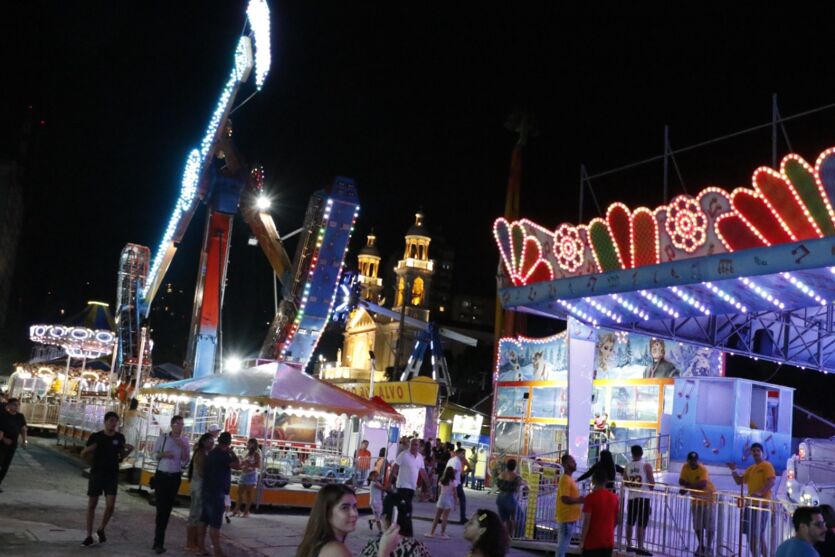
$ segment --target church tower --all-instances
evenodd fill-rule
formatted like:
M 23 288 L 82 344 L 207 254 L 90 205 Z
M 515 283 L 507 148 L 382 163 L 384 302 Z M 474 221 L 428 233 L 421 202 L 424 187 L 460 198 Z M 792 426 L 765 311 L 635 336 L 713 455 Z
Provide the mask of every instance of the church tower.
M 379 265 L 381 260 L 381 256 L 376 244 L 376 237 L 373 231 L 367 237 L 367 244 L 359 251 L 358 258 L 358 281 L 360 285 L 360 297 L 374 303 L 379 303 L 382 286 L 382 280 L 379 276 Z
M 424 215 L 419 211 L 415 216 L 415 222 L 408 230 L 405 237 L 405 248 L 403 258 L 399 260 L 395 269 L 396 276 L 394 310 L 399 312 L 405 306 L 405 313 L 409 316 L 429 322 L 430 312 L 428 298 L 428 294 L 434 269 L 434 263 L 429 257 L 429 246 L 431 239 L 423 223 Z

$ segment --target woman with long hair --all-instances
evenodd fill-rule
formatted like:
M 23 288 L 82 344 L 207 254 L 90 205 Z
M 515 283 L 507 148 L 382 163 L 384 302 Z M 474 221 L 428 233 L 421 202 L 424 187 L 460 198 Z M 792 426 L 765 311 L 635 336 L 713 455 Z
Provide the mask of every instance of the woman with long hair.
M 510 543 L 508 534 L 500 518 L 495 512 L 485 509 L 478 509 L 464 527 L 464 538 L 472 544 L 467 557 L 505 557 L 509 549 Z
M 590 467 L 586 472 L 577 478 L 577 483 L 592 477 L 596 469 L 602 468 L 608 479 L 606 487 L 611 490 L 614 489 L 614 482 L 616 478 L 616 473 L 623 474 L 624 470 L 622 466 L 615 464 L 610 451 L 606 449 L 601 450 L 601 451 L 597 462 Z
M 204 541 L 199 539 L 199 527 L 202 510 L 202 487 L 203 469 L 205 457 L 214 446 L 214 436 L 210 433 L 204 433 L 194 445 L 191 460 L 189 464 L 187 477 L 190 481 L 190 508 L 187 523 L 187 551 L 196 551 L 205 546 Z
M 435 530 L 440 521 L 441 527 L 440 538 L 445 539 L 450 538 L 446 533 L 448 518 L 451 511 L 458 506 L 457 489 L 458 482 L 455 479 L 456 473 L 455 469 L 451 467 L 447 467 L 442 478 L 439 483 L 439 494 L 436 506 L 436 511 L 430 532 L 425 534 L 425 536 L 431 538 L 435 536 Z
M 254 503 L 254 499 L 255 489 L 258 482 L 258 476 L 261 466 L 261 453 L 257 439 L 251 437 L 247 443 L 247 454 L 241 462 L 242 466 L 240 475 L 238 481 L 238 493 L 236 509 L 233 516 L 238 516 L 240 513 L 245 518 L 249 516 L 249 512 Z
M 517 495 L 522 479 L 516 471 L 517 465 L 517 461 L 511 458 L 507 460 L 505 470 L 501 472 L 496 481 L 496 486 L 499 491 L 496 500 L 496 504 L 500 518 L 504 525 L 509 536 L 513 535 L 515 527 L 515 519 L 517 512 L 518 505 L 517 500 Z
M 348 534 L 355 530 L 358 517 L 356 495 L 350 487 L 340 484 L 328 484 L 320 489 L 311 512 L 303 538 L 297 550 L 296 557 L 352 557 L 345 543 Z M 399 526 L 395 523 L 383 533 L 380 542 L 378 557 L 388 557 L 399 542 Z

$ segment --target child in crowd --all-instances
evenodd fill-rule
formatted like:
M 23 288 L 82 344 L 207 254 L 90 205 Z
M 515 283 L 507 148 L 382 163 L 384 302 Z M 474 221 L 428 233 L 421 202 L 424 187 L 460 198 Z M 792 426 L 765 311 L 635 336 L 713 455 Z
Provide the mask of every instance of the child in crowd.
M 371 508 L 375 517 L 369 520 L 369 528 L 373 531 L 375 522 L 381 535 L 383 531 L 382 522 L 381 523 L 383 508 L 383 494 L 385 489 L 380 474 L 375 469 L 369 472 L 368 483 L 370 488 L 371 502 Z
M 458 507 L 457 487 L 458 483 L 455 479 L 456 473 L 452 467 L 447 467 L 439 483 L 439 493 L 436 508 L 436 512 L 430 532 L 425 534 L 425 536 L 431 538 L 435 536 L 435 531 L 439 521 L 441 524 L 440 538 L 449 539 L 445 532 L 450 511 Z

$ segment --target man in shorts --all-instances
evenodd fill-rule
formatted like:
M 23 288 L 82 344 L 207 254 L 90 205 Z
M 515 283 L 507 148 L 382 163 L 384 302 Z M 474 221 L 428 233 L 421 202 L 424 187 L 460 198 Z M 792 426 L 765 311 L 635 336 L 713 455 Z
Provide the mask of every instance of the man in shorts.
M 692 498 L 690 507 L 693 526 L 699 544 L 695 554 L 706 557 L 713 554 L 714 525 L 715 519 L 715 488 L 709 477 L 707 468 L 699 462 L 699 454 L 692 450 L 687 456 L 686 462 L 680 472 L 679 485 L 690 490 L 689 494 Z M 683 489 L 681 493 L 688 493 Z
M 207 526 L 215 557 L 219 557 L 223 555 L 220 543 L 219 532 L 223 522 L 225 506 L 225 497 L 231 487 L 231 469 L 240 469 L 240 460 L 231 449 L 231 435 L 227 432 L 221 432 L 217 439 L 217 445 L 204 459 L 202 496 L 203 502 L 198 540 L 199 544 L 204 540 Z M 198 553 L 205 554 L 205 547 L 200 547 Z
M 94 542 L 92 535 L 95 512 L 99 497 L 104 493 L 106 500 L 106 506 L 100 527 L 97 531 L 98 542 L 103 544 L 106 540 L 105 529 L 114 512 L 118 485 L 119 463 L 133 450 L 133 446 L 127 444 L 124 436 L 115 430 L 119 423 L 119 415 L 112 411 L 106 413 L 104 417 L 104 430 L 91 434 L 88 440 L 86 446 L 81 453 L 83 459 L 92 453 L 92 462 L 88 484 L 88 503 L 86 517 L 86 536 L 81 546 L 91 546 Z
M 645 533 L 651 511 L 650 499 L 644 495 L 643 491 L 647 489 L 652 490 L 655 483 L 653 470 L 650 464 L 642 460 L 643 451 L 641 445 L 632 445 L 631 450 L 632 460 L 625 467 L 623 475 L 625 486 L 638 491 L 629 495 L 627 506 L 627 526 L 626 535 L 628 553 L 633 551 L 638 555 L 649 556 L 653 554 L 644 548 Z M 637 547 L 632 547 L 632 536 L 633 528 L 637 523 Z
M 752 443 L 751 448 L 751 454 L 755 462 L 746 469 L 742 475 L 737 474 L 735 463 L 727 464 L 737 485 L 747 484 L 748 496 L 757 500 L 747 501 L 743 520 L 743 532 L 747 535 L 750 549 L 752 556 L 756 557 L 761 553 L 763 557 L 767 557 L 767 548 L 765 542 L 765 532 L 770 513 L 771 490 L 776 482 L 776 473 L 771 463 L 763 459 L 764 452 L 763 447 L 760 443 Z

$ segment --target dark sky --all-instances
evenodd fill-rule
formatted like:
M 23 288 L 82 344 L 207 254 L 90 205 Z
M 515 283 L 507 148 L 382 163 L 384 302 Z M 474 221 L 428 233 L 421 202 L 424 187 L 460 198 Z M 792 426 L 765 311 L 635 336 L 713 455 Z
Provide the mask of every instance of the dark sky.
M 516 106 L 536 114 L 539 132 L 525 152 L 522 213 L 550 227 L 577 218 L 579 164 L 585 163 L 591 174 L 662 153 L 662 126 L 670 124 L 672 147 L 682 147 L 771 120 L 771 93 L 778 93 L 782 114 L 789 115 L 833 102 L 831 68 L 832 6 L 814 14 L 769 12 L 756 5 L 684 13 L 673 2 L 648 10 L 604 8 L 580 11 L 558 2 L 473 3 L 453 10 L 445 4 L 273 1 L 273 67 L 264 90 L 234 115 L 238 147 L 249 162 L 264 164 L 270 190 L 277 196 L 275 217 L 282 231 L 299 226 L 308 196 L 340 174 L 357 179 L 362 206 L 354 247 L 374 225 L 384 253 L 399 250 L 415 209 L 424 207 L 428 224 L 456 246 L 456 283 L 458 292 L 491 294 L 497 255 L 491 239 L 491 223 L 501 212 L 513 137 L 502 125 Z M 28 105 L 40 125 L 26 185 L 26 217 L 17 272 L 17 287 L 6 338 L 16 352 L 28 353 L 25 325 L 54 318 L 55 307 L 74 313 L 90 297 L 114 301 L 118 252 L 127 241 L 156 247 L 175 200 L 187 151 L 198 143 L 230 67 L 234 46 L 243 24 L 244 2 L 27 2 L 7 11 L 2 27 L 5 73 L 1 94 L 4 136 L 13 135 Z M 247 347 L 260 345 L 261 318 L 273 303 L 268 266 L 256 248 L 246 247 L 246 225 L 238 220 L 232 252 L 226 315 L 231 338 Z M 689 192 L 710 184 L 732 187 L 747 184 L 754 167 L 771 162 L 770 129 L 680 155 L 677 161 Z M 653 205 L 661 201 L 662 165 L 658 162 L 591 182 L 603 207 L 615 200 Z M 835 110 L 785 124 L 793 149 L 811 159 L 834 142 Z M 196 272 L 201 220 L 196 218 L 168 277 L 188 290 Z M 671 193 L 680 191 L 677 177 L 671 173 Z M 593 216 L 594 205 L 587 203 L 586 218 Z

